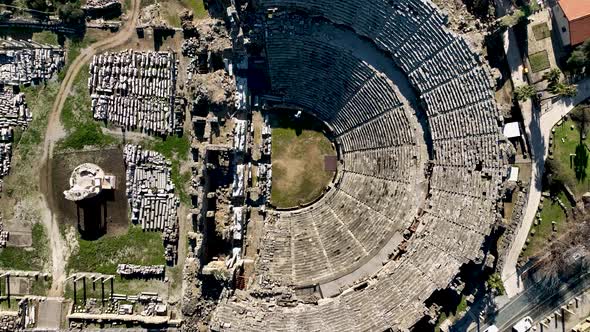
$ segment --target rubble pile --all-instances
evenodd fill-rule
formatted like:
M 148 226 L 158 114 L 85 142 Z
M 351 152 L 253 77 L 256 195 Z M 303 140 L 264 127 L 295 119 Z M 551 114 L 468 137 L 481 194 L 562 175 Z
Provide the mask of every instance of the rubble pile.
M 13 40 L 2 40 L 0 43 L 0 84 L 12 85 L 16 86 L 34 83 L 38 83 L 49 79 L 64 65 L 65 61 L 63 49 L 51 45 L 38 43 L 33 41 Z
M 223 25 L 223 21 L 215 19 L 208 19 L 199 22 L 197 25 L 193 25 L 192 21 L 183 21 L 183 31 L 191 36 L 184 40 L 181 48 L 183 56 L 192 58 L 187 68 L 187 81 L 190 81 L 194 74 L 202 74 L 214 71 L 223 68 L 224 63 L 218 64 L 215 63 L 215 59 L 226 58 L 231 50 L 231 41 L 226 29 Z
M 117 269 L 117 273 L 123 276 L 133 276 L 146 277 L 163 276 L 165 271 L 164 265 L 152 265 L 148 266 L 128 264 L 118 264 Z
M 13 315 L 8 313 L 4 313 L 0 315 L 0 331 L 15 331 L 18 329 L 19 325 L 19 321 L 20 319 L 18 315 Z
M 5 230 L 4 229 L 4 225 L 2 220 L 0 218 L 0 248 L 2 248 L 6 247 L 8 240 L 9 236 L 9 232 Z
M 131 217 L 132 222 L 141 224 L 143 230 L 162 230 L 164 235 L 165 254 L 167 261 L 173 261 L 176 257 L 176 249 L 178 241 L 178 224 L 177 209 L 180 203 L 174 192 L 174 185 L 171 179 L 171 162 L 157 152 L 142 149 L 142 146 L 127 144 L 124 149 L 124 158 L 126 166 L 126 177 L 127 195 L 132 212 Z
M 22 128 L 26 128 L 32 119 L 32 115 L 25 101 L 25 95 L 22 93 L 14 94 L 11 88 L 5 88 L 0 91 L 0 178 L 5 177 L 9 173 L 11 165 L 12 146 L 13 136 L 13 128 L 19 126 Z M 2 180 L 0 180 L 0 189 L 1 191 Z
M 103 120 L 128 129 L 136 129 L 151 134 L 168 135 L 182 130 L 183 114 L 182 101 L 176 98 L 177 61 L 175 52 L 143 52 L 128 50 L 120 53 L 106 53 L 94 56 L 89 68 L 90 76 L 88 82 L 88 88 L 91 95 L 94 118 L 98 120 Z
M 84 4 L 81 8 L 83 9 L 90 10 L 113 8 L 114 7 L 121 6 L 121 2 L 118 0 L 87 0 L 85 6 Z

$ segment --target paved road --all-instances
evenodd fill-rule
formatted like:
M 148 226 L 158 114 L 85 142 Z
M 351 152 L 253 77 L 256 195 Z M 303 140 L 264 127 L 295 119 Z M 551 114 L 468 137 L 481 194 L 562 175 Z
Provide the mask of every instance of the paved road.
M 538 284 L 530 287 L 525 291 L 512 298 L 510 302 L 503 307 L 491 318 L 479 327 L 475 326 L 471 327 L 468 331 L 482 331 L 491 325 L 496 325 L 502 331 L 510 331 L 512 326 L 525 316 L 530 316 L 535 322 L 539 322 L 561 307 L 562 305 L 590 288 L 590 272 L 586 271 L 581 275 L 575 276 L 566 281 L 562 282 L 560 287 L 554 288 L 547 288 Z
M 130 19 L 121 31 L 112 37 L 97 42 L 82 50 L 79 56 L 73 60 L 68 69 L 50 113 L 43 148 L 43 165 L 40 177 L 40 187 L 44 195 L 42 202 L 42 209 L 50 212 L 42 219 L 48 231 L 52 255 L 52 270 L 53 282 L 48 296 L 61 296 L 63 292 L 63 284 L 65 280 L 66 244 L 60 233 L 58 223 L 52 209 L 54 206 L 53 202 L 51 160 L 55 143 L 64 136 L 64 131 L 60 121 L 61 114 L 66 100 L 71 91 L 75 79 L 83 66 L 91 60 L 93 55 L 106 50 L 117 47 L 123 44 L 133 36 L 140 9 L 140 0 L 133 0 Z

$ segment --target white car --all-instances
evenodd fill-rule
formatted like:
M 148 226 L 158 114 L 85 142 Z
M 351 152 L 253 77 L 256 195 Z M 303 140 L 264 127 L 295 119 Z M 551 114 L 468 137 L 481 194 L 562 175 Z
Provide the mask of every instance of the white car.
M 497 326 L 493 325 L 489 326 L 491 327 L 486 328 L 483 332 L 499 332 L 499 330 Z
M 527 316 L 522 319 L 517 323 L 512 328 L 514 332 L 525 332 L 530 331 L 533 325 L 533 321 L 531 317 Z

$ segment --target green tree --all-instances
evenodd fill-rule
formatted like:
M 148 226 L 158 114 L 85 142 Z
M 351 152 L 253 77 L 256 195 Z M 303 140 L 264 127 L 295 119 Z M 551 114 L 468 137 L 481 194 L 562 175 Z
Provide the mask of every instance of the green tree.
M 571 54 L 566 63 L 569 70 L 575 73 L 581 72 L 586 68 L 590 67 L 590 39 L 577 47 Z
M 577 124 L 580 129 L 580 134 L 581 136 L 585 135 L 590 127 L 590 105 L 578 105 L 570 114 L 570 118 Z
M 585 52 L 581 49 L 575 49 L 572 53 L 568 59 L 566 63 L 568 68 L 574 72 L 578 72 L 582 70 L 588 63 L 590 61 L 588 57 Z
M 551 69 L 543 75 L 543 79 L 547 80 L 548 81 L 550 86 L 553 85 L 554 85 L 560 82 L 561 75 L 561 71 L 557 68 L 553 68 Z
M 48 7 L 47 6 L 47 2 L 44 0 L 25 0 L 25 3 L 28 8 L 40 11 L 46 11 Z
M 521 85 L 523 86 L 516 87 L 514 91 L 514 94 L 517 100 L 522 101 L 524 101 L 535 96 L 537 92 L 535 88 L 533 86 L 529 85 Z
M 550 92 L 566 97 L 573 97 L 577 95 L 577 89 L 575 85 L 568 84 L 562 83 L 564 82 L 560 82 L 551 87 L 550 85 L 549 90 Z
M 74 25 L 83 23 L 85 15 L 83 10 L 80 8 L 79 4 L 70 3 L 68 2 L 61 6 L 58 11 L 59 16 L 61 20 L 65 23 Z

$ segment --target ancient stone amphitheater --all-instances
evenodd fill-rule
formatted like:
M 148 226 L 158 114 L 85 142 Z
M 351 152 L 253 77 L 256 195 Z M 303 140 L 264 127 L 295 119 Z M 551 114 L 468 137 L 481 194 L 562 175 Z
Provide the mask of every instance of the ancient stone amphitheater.
M 303 108 L 323 121 L 333 131 L 341 163 L 336 180 L 324 197 L 308 208 L 275 214 L 266 222 L 259 255 L 255 265 L 255 278 L 246 293 L 238 291 L 220 302 L 213 316 L 212 326 L 215 331 L 375 331 L 411 329 L 429 311 L 424 302 L 437 290 L 447 288 L 465 263 L 482 263 L 488 254 L 484 244 L 498 218 L 497 207 L 508 157 L 499 127 L 503 124 L 493 98 L 493 83 L 485 64 L 464 39 L 446 28 L 446 16 L 427 0 L 260 0 L 259 8 L 262 19 L 272 94 L 280 97 L 282 103 Z M 310 294 L 319 294 L 320 300 L 314 300 Z

